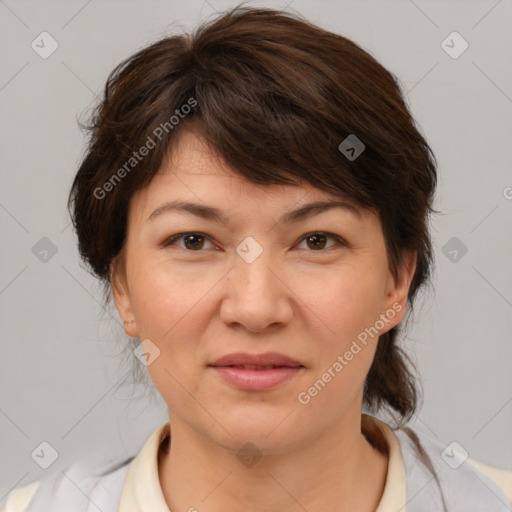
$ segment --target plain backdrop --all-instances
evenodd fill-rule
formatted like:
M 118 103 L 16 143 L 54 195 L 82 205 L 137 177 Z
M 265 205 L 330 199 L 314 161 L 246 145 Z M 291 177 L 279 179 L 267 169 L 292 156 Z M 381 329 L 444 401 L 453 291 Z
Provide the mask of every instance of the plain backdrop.
M 87 114 L 112 68 L 139 48 L 180 27 L 189 29 L 236 2 L 216 0 L 132 1 L 41 1 L 1 0 L 0 5 L 0 99 L 1 117 L 0 163 L 1 175 L 0 204 L 1 242 L 0 279 L 1 346 L 0 367 L 0 499 L 15 486 L 24 485 L 81 457 L 100 456 L 124 457 L 135 454 L 150 434 L 168 417 L 164 402 L 141 386 L 128 385 L 132 362 L 122 356 L 127 339 L 115 314 L 103 311 L 101 293 L 95 280 L 80 265 L 75 239 L 65 206 L 69 189 L 86 142 L 76 119 Z M 424 402 L 412 425 L 447 444 L 456 441 L 475 459 L 512 470 L 512 257 L 512 98 L 511 0 L 459 1 L 366 1 L 290 0 L 248 3 L 254 5 L 293 9 L 323 27 L 352 38 L 399 77 L 411 109 L 439 161 L 439 187 L 435 205 L 442 213 L 432 220 L 436 262 L 433 290 L 419 307 L 405 343 L 417 364 L 424 389 Z M 59 456 L 46 471 L 35 462 L 42 442 L 49 443 Z M 46 31 L 59 46 L 47 59 L 31 47 Z M 45 34 L 46 52 L 54 44 Z

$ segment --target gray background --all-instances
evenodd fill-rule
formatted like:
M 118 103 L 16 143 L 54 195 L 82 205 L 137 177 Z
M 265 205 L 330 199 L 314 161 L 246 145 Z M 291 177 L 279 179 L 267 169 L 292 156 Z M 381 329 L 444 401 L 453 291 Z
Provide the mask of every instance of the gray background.
M 153 430 L 168 418 L 162 399 L 152 397 L 144 387 L 129 385 L 132 362 L 121 356 L 127 341 L 116 314 L 102 310 L 100 289 L 94 279 L 80 267 L 75 240 L 66 211 L 66 197 L 84 147 L 76 117 L 87 112 L 113 66 L 142 46 L 165 34 L 173 22 L 187 29 L 235 2 L 218 0 L 154 1 L 69 1 L 65 2 L 0 0 L 0 37 L 1 41 L 0 104 L 2 118 L 0 148 L 1 189 L 0 194 L 1 249 L 0 274 L 1 339 L 0 378 L 0 500 L 12 487 L 26 484 L 81 457 L 120 457 L 135 453 Z M 286 1 L 249 3 L 296 10 L 321 26 L 353 38 L 401 79 L 410 107 L 439 160 L 440 184 L 435 206 L 443 212 L 432 220 L 436 262 L 433 290 L 417 310 L 415 326 L 410 328 L 407 343 L 422 375 L 425 399 L 413 425 L 447 443 L 457 440 L 474 458 L 512 470 L 512 323 L 511 220 L 512 36 L 510 28 L 511 1 Z M 43 440 L 49 442 L 60 455 L 50 469 L 42 470 L 30 456 Z M 60 46 L 48 59 L 42 59 L 30 46 L 42 31 L 48 31 Z M 455 30 L 469 43 L 469 48 L 455 60 L 446 53 L 440 43 Z M 44 236 L 58 249 L 54 255 L 41 253 Z M 461 244 L 468 248 L 462 257 Z

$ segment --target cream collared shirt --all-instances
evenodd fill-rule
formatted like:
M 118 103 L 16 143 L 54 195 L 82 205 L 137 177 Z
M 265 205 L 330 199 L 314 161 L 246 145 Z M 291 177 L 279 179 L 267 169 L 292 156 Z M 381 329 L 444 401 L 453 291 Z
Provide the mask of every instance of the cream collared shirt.
M 137 456 L 132 462 L 120 500 L 119 512 L 169 512 L 159 481 L 158 466 L 158 448 L 165 437 L 169 435 L 169 422 L 154 432 Z M 376 512 L 397 512 L 406 501 L 406 478 L 399 443 L 392 430 L 384 423 L 374 419 L 378 424 L 388 444 L 389 457 L 386 481 L 382 497 Z
M 160 484 L 158 468 L 158 455 L 163 440 L 169 436 L 170 425 L 168 421 L 159 427 L 147 440 L 139 452 L 133 459 L 130 464 L 117 471 L 117 480 L 123 479 L 118 508 L 110 501 L 108 510 L 116 510 L 120 512 L 169 512 Z M 392 429 L 386 424 L 375 418 L 367 417 L 376 424 L 385 439 L 388 446 L 388 462 L 387 473 L 384 490 L 376 512 L 406 512 L 407 496 L 407 483 L 404 462 L 399 441 Z M 25 512 L 38 488 L 41 482 L 39 481 L 24 487 L 13 490 L 9 495 L 5 507 L 0 509 L 0 512 Z M 473 461 L 478 469 L 488 475 L 502 490 L 507 496 L 512 502 L 512 472 L 499 470 Z

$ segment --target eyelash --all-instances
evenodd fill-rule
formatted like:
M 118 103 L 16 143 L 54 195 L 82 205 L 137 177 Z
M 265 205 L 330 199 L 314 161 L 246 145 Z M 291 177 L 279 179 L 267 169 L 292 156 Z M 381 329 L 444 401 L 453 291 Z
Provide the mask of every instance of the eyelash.
M 341 237 L 332 233 L 321 231 L 314 231 L 306 234 L 299 240 L 299 244 L 301 243 L 309 237 L 316 234 L 324 235 L 328 238 L 330 238 L 337 242 L 338 245 L 345 247 L 349 246 Z M 201 232 L 184 232 L 172 236 L 164 241 L 161 245 L 165 248 L 172 246 L 174 242 L 188 235 L 199 235 L 206 238 L 211 242 L 210 238 L 205 234 Z M 331 246 L 326 249 L 312 250 L 308 250 L 308 252 L 316 252 L 320 253 L 325 252 L 331 249 L 335 248 L 335 246 Z M 179 248 L 191 253 L 198 252 L 203 252 L 204 250 L 200 249 L 196 251 L 180 247 Z

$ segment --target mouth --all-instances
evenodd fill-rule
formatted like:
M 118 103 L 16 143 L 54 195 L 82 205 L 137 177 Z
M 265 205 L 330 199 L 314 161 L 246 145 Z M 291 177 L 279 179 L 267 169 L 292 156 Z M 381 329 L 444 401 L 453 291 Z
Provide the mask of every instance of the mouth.
M 234 368 L 246 370 L 269 370 L 277 368 L 300 368 L 304 366 L 300 365 L 260 365 L 242 364 L 237 365 L 229 365 L 223 366 L 209 365 L 215 368 Z
M 295 366 L 281 365 L 253 365 L 245 364 L 243 365 L 215 366 L 209 366 L 225 383 L 239 390 L 252 391 L 262 391 L 271 390 L 283 385 L 285 382 L 289 381 L 301 373 L 306 368 L 302 365 Z

